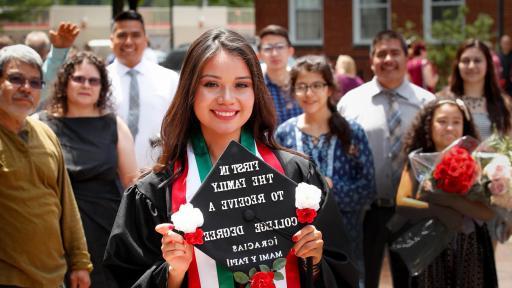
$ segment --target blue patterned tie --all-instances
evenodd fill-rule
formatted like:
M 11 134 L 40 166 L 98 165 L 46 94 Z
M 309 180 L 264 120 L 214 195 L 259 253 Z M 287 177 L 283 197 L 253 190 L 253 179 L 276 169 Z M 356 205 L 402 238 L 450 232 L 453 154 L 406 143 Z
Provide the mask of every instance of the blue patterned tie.
M 139 118 L 139 90 L 137 78 L 137 70 L 131 69 L 126 73 L 130 76 L 129 97 L 129 101 L 128 122 L 128 126 L 131 132 L 134 140 L 138 132 Z
M 389 156 L 391 160 L 392 168 L 392 180 L 394 185 L 398 185 L 402 171 L 402 162 L 401 151 L 402 145 L 401 136 L 401 113 L 399 107 L 398 98 L 399 96 L 393 91 L 385 91 L 386 97 L 387 95 L 389 101 L 389 105 L 386 117 L 389 131 L 389 146 L 390 144 Z

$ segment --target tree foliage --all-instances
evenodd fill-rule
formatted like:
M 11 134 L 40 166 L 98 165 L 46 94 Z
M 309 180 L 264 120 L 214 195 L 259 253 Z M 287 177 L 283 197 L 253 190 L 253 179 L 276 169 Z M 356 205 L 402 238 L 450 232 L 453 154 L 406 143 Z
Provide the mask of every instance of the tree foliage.
M 210 6 L 219 6 L 240 7 L 252 7 L 255 0 L 207 0 L 206 3 Z M 203 0 L 174 0 L 174 6 L 200 6 L 203 4 Z M 169 6 L 169 0 L 146 0 L 140 5 L 145 6 L 156 6 L 165 7 Z
M 407 44 L 411 44 L 415 42 L 416 41 L 423 40 L 421 35 L 420 35 L 416 29 L 416 24 L 412 21 L 408 20 L 404 22 L 404 26 L 402 27 L 397 24 L 397 15 L 393 13 L 392 18 L 392 27 L 397 27 L 396 30 L 398 32 L 403 36 L 407 43 Z
M 439 76 L 438 89 L 442 88 L 447 84 L 458 47 L 465 40 L 471 38 L 476 38 L 482 41 L 490 41 L 493 35 L 491 30 L 494 21 L 490 16 L 481 12 L 473 22 L 468 22 L 466 18 L 468 11 L 467 6 L 460 6 L 458 10 L 446 9 L 444 12 L 441 20 L 433 22 L 431 28 L 432 40 L 427 41 L 427 46 L 428 58 L 436 67 Z M 405 21 L 404 25 L 400 26 L 396 24 L 396 15 L 393 15 L 393 25 L 397 31 L 401 33 L 409 44 L 419 40 L 424 40 L 417 30 L 415 23 L 409 20 Z
M 456 15 L 450 10 L 445 11 L 441 20 L 432 23 L 432 36 L 435 40 L 427 44 L 428 57 L 430 61 L 436 65 L 440 78 L 438 85 L 441 87 L 446 85 L 457 50 L 463 41 L 470 38 L 476 38 L 482 41 L 490 41 L 492 37 L 491 30 L 494 20 L 488 15 L 483 13 L 479 14 L 475 20 L 471 23 L 466 20 L 468 10 L 465 6 L 461 6 L 457 11 Z
M 0 0 L 0 25 L 6 22 L 34 22 L 34 20 L 40 17 L 51 4 L 53 4 L 53 0 Z

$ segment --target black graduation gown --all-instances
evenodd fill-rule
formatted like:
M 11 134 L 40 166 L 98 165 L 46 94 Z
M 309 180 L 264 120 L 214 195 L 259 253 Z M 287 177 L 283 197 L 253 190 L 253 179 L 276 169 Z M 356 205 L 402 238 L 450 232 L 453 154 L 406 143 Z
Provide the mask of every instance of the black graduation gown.
M 166 288 L 168 267 L 161 254 L 161 235 L 155 232 L 154 228 L 157 224 L 170 222 L 170 203 L 169 190 L 171 186 L 168 182 L 170 177 L 168 169 L 164 172 L 149 174 L 125 192 L 108 242 L 104 260 L 104 265 L 113 277 L 111 286 L 123 288 L 127 287 Z M 351 254 L 348 250 L 350 246 L 344 230 L 343 223 L 334 199 L 330 193 L 325 193 L 328 189 L 319 171 L 311 161 L 284 151 L 274 151 L 289 178 L 298 183 L 305 182 L 315 185 L 324 191 L 320 210 L 314 224 L 318 230 L 322 232 L 324 243 L 323 258 L 321 262 L 321 274 L 315 282 L 315 287 L 356 287 L 358 280 L 358 272 L 346 255 Z M 303 284 L 305 271 L 301 271 L 301 281 Z M 182 287 L 186 287 L 187 283 L 183 283 Z

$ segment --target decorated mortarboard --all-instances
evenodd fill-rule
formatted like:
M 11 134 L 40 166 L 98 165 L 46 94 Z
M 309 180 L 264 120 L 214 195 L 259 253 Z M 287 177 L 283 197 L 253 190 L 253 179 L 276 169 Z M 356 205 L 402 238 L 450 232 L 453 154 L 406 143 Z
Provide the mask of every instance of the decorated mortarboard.
M 284 267 L 286 258 L 294 243 L 291 237 L 307 223 L 313 222 L 320 204 L 321 191 L 314 186 L 304 183 L 296 183 L 276 170 L 238 143 L 233 140 L 228 146 L 201 185 L 199 189 L 189 203 L 201 211 L 204 220 L 201 226 L 203 241 L 196 247 L 220 264 L 235 273 L 235 279 L 240 283 L 246 282 L 258 271 L 263 272 L 274 271 L 278 276 L 273 279 L 283 277 L 278 271 Z

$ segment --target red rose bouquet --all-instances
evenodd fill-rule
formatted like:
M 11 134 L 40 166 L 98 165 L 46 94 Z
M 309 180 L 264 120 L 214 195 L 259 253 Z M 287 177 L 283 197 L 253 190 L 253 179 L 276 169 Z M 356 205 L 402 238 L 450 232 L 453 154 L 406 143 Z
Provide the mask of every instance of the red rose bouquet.
M 477 165 L 475 161 L 468 150 L 458 146 L 455 146 L 442 155 L 440 162 L 436 166 L 432 174 L 433 179 L 435 184 L 434 187 L 446 193 L 453 193 L 462 195 L 466 195 L 476 180 L 478 175 L 477 170 Z
M 475 200 L 488 201 L 488 197 L 483 192 L 478 180 L 480 168 L 472 153 L 478 147 L 478 141 L 471 137 L 466 136 L 457 140 L 443 151 L 434 153 L 423 153 L 419 151 L 412 152 L 409 156 L 413 174 L 420 184 L 418 194 L 420 198 L 428 197 L 427 193 L 441 193 L 456 194 Z M 418 274 L 440 254 L 458 232 L 452 231 L 438 218 L 427 218 L 415 223 L 398 237 L 391 245 L 391 249 L 400 255 L 409 269 L 412 275 Z M 393 227 L 392 230 L 398 230 L 402 227 Z M 398 222 L 399 214 L 394 220 Z M 388 227 L 396 224 L 388 223 Z
M 479 177 L 479 165 L 472 155 L 472 153 L 478 146 L 478 140 L 468 136 L 466 136 L 457 140 L 444 150 L 442 152 L 426 153 L 419 151 L 412 152 L 409 156 L 413 173 L 420 183 L 418 194 L 424 193 L 443 193 L 456 194 L 474 198 L 475 191 L 474 187 Z

